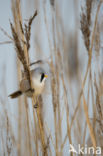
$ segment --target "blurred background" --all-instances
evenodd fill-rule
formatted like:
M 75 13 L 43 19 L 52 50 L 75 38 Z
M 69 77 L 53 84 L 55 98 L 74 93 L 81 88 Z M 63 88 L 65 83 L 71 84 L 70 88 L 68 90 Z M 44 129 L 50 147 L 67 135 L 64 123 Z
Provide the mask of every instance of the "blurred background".
M 71 143 L 78 150 L 78 143 L 83 147 L 95 147 L 100 146 L 102 151 L 103 145 L 102 141 L 103 137 L 102 109 L 103 97 L 103 88 L 102 90 L 103 83 L 102 79 L 103 69 L 103 41 L 102 37 L 103 31 L 103 8 L 101 0 L 82 0 L 77 1 L 73 0 L 66 0 L 62 1 L 54 0 L 21 0 L 1 1 L 0 10 L 0 87 L 1 85 L 0 94 L 0 155 L 27 155 L 25 156 L 34 155 L 77 155 L 69 151 Z M 32 100 L 28 99 L 24 96 L 16 99 L 11 99 L 7 96 L 19 88 L 19 82 L 21 79 L 21 72 L 22 66 L 17 57 L 10 25 L 11 21 L 17 30 L 21 28 L 16 25 L 15 20 L 18 26 L 19 16 L 20 14 L 22 18 L 22 24 L 24 29 L 25 25 L 37 9 L 38 14 L 35 18 L 31 26 L 31 33 L 29 55 L 29 59 L 31 63 L 38 60 L 43 60 L 45 63 L 41 65 L 37 65 L 44 67 L 49 76 L 44 92 L 39 101 L 41 107 L 35 111 L 32 106 Z M 34 66 L 31 68 L 35 68 L 35 64 Z

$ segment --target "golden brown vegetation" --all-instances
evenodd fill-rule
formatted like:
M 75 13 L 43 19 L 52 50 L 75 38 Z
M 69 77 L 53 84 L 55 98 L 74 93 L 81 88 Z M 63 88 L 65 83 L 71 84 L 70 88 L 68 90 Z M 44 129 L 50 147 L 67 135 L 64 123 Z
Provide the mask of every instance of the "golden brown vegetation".
M 55 155 L 59 156 L 64 155 L 69 155 L 69 144 L 79 144 L 82 146 L 92 146 L 96 149 L 97 146 L 100 146 L 103 153 L 103 142 L 102 144 L 103 136 L 103 114 L 102 110 L 103 106 L 103 79 L 102 81 L 103 74 L 99 69 L 93 70 L 92 61 L 93 52 L 96 58 L 99 56 L 101 47 L 100 42 L 100 24 L 98 21 L 99 14 L 102 3 L 102 0 L 97 1 L 93 2 L 93 0 L 85 0 L 85 6 L 87 7 L 82 7 L 81 12 L 80 20 L 81 30 L 85 47 L 88 53 L 88 61 L 85 73 L 84 74 L 82 79 L 82 70 L 80 66 L 81 62 L 78 57 L 79 53 L 78 40 L 79 38 L 78 27 L 74 32 L 67 35 L 64 26 L 62 18 L 58 15 L 61 15 L 60 10 L 58 3 L 54 0 L 50 0 L 51 12 L 51 24 L 52 34 L 50 38 L 49 33 L 49 25 L 47 17 L 46 10 L 45 6 L 43 4 L 44 17 L 44 21 L 46 28 L 50 53 L 50 61 L 48 60 L 48 64 L 50 71 L 50 80 L 49 84 L 51 97 L 48 102 L 51 104 L 52 102 L 52 109 L 49 116 L 48 120 L 45 121 L 43 110 L 44 104 L 46 107 L 46 94 L 44 97 L 40 96 L 39 99 L 39 107 L 36 109 L 33 108 L 35 97 L 32 98 L 30 103 L 27 98 L 23 96 L 18 99 L 18 118 L 14 121 L 18 123 L 17 136 L 17 140 L 14 136 L 14 134 L 6 109 L 5 114 L 7 122 L 6 128 L 7 132 L 6 143 L 6 150 L 3 151 L 8 153 L 6 155 L 25 155 L 29 156 L 38 155 Z M 1 28 L 0 28 L 9 39 L 11 40 L 4 43 L 13 43 L 15 47 L 15 51 L 17 55 L 17 62 L 18 79 L 20 80 L 22 76 L 22 66 L 26 77 L 30 82 L 32 89 L 32 82 L 30 74 L 30 57 L 29 52 L 31 45 L 30 41 L 32 32 L 31 29 L 33 21 L 36 23 L 35 19 L 38 18 L 38 10 L 34 12 L 34 14 L 28 21 L 28 23 L 23 25 L 24 21 L 22 19 L 22 11 L 20 7 L 20 0 L 12 0 L 12 6 L 13 22 L 10 22 L 11 27 L 12 37 L 11 37 Z M 96 13 L 92 19 L 93 6 L 96 2 Z M 49 119 L 51 122 L 51 116 L 53 116 L 51 127 L 48 127 Z M 42 60 L 38 60 L 38 61 L 34 63 L 42 63 Z M 5 141 L 1 138 L 2 144 Z M 0 101 L 2 103 L 4 102 L 1 98 Z M 14 153 L 13 151 L 14 147 L 16 149 Z M 29 106 L 32 102 L 32 107 Z M 53 43 L 53 49 L 51 48 Z M 71 155 L 75 155 L 73 152 Z M 3 42 L 0 44 L 4 44 Z M 75 1 L 74 4 L 75 7 Z M 98 60 L 97 63 L 98 66 Z

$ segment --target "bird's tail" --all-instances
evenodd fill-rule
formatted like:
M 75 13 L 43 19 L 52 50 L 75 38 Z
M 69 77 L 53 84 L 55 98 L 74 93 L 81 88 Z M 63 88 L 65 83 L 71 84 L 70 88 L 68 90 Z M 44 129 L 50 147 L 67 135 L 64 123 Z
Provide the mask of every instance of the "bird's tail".
M 17 97 L 22 95 L 22 92 L 19 90 L 9 95 L 9 98 L 10 96 L 13 100 L 13 98 L 17 98 Z

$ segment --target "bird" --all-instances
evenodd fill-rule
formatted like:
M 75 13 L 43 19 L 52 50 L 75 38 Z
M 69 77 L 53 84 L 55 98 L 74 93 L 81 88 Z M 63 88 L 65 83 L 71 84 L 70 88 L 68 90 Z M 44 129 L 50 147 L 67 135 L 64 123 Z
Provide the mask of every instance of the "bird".
M 15 92 L 14 92 L 8 96 L 11 97 L 13 99 L 18 97 L 24 94 L 28 97 L 32 97 L 33 95 L 33 93 L 36 97 L 42 94 L 45 84 L 45 81 L 48 76 L 44 70 L 43 68 L 39 67 L 36 68 L 30 71 L 31 75 L 32 83 L 32 89 L 29 81 L 27 78 L 23 78 L 20 82 L 20 89 Z

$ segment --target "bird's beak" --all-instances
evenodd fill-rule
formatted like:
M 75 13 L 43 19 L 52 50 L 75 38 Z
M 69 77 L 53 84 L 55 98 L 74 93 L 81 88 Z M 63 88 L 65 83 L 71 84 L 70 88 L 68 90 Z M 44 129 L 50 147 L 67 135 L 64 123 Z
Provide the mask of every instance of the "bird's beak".
M 49 76 L 45 74 L 45 76 L 43 77 L 47 78 Z

